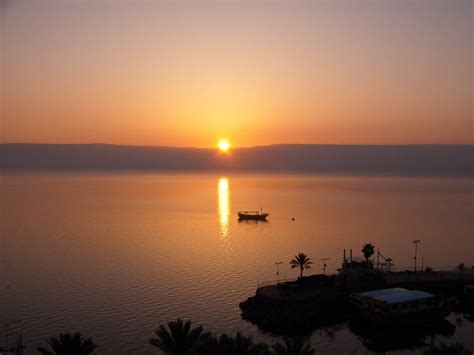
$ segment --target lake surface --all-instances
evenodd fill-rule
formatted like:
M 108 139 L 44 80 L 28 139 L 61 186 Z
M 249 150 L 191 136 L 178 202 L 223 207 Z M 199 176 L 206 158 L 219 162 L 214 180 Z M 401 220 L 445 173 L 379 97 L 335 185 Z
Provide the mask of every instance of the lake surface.
M 240 318 L 239 302 L 254 294 L 257 283 L 276 279 L 275 262 L 282 261 L 279 278 L 294 278 L 298 272 L 289 268 L 288 263 L 297 252 L 305 252 L 315 261 L 311 273 L 321 273 L 321 258 L 327 258 L 327 272 L 334 272 L 341 263 L 343 250 L 352 248 L 354 256 L 360 257 L 361 245 L 372 242 L 384 255 L 393 259 L 396 267 L 413 268 L 413 239 L 420 239 L 418 254 L 425 266 L 447 268 L 462 263 L 474 265 L 473 213 L 473 187 L 471 179 L 376 176 L 338 176 L 294 174 L 121 172 L 86 173 L 5 172 L 1 182 L 0 319 L 2 324 L 19 320 L 29 355 L 46 337 L 61 332 L 80 331 L 87 336 L 92 336 L 103 354 L 146 354 L 159 353 L 146 342 L 159 324 L 179 317 L 189 319 L 211 331 L 234 333 L 239 330 L 260 340 L 271 342 L 277 339 Z M 315 330 L 310 340 L 319 354 L 349 353 L 360 354 L 372 353 L 363 338 L 343 325 L 334 329 Z M 452 314 L 449 319 L 456 329 L 449 335 L 428 336 L 420 339 L 421 343 L 433 340 L 461 341 L 469 348 L 474 349 L 474 324 L 462 316 Z M 269 223 L 238 223 L 236 214 L 238 210 L 261 209 L 270 212 Z M 419 353 L 423 346 L 391 352 L 407 354 Z

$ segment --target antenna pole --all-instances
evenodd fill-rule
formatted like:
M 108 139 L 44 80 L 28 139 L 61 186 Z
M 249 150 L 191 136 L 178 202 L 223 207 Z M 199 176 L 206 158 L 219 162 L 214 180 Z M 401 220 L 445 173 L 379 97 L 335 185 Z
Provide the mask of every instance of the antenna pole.
M 415 246 L 414 264 L 414 271 L 416 274 L 417 270 L 417 247 L 418 243 L 422 240 L 414 240 L 413 242 Z
M 275 262 L 275 264 L 277 268 L 276 274 L 277 280 L 277 286 L 279 283 L 279 266 L 284 263 L 281 261 L 277 261 L 279 262 Z

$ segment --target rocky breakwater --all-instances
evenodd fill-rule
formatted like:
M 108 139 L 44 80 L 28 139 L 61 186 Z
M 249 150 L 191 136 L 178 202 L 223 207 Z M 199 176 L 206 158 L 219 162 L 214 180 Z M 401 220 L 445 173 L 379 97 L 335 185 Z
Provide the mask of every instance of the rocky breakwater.
M 326 284 L 319 287 L 306 287 L 296 282 L 261 287 L 257 289 L 256 295 L 239 304 L 242 311 L 242 318 L 257 325 L 262 329 L 276 334 L 295 335 L 308 333 L 318 326 L 330 325 L 347 320 L 350 314 L 350 307 L 348 303 L 349 290 L 343 290 Z

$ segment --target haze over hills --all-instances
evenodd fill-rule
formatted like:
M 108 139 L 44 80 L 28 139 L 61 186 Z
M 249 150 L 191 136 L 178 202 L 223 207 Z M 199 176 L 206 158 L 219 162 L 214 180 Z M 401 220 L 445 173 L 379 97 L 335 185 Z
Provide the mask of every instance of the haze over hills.
M 100 144 L 0 144 L 0 169 L 77 169 L 81 170 L 134 169 L 222 170 L 297 171 L 348 173 L 387 173 L 441 175 L 472 175 L 474 171 L 474 145 L 300 145 L 286 144 L 233 149 L 228 155 L 212 149 L 165 147 L 149 147 Z

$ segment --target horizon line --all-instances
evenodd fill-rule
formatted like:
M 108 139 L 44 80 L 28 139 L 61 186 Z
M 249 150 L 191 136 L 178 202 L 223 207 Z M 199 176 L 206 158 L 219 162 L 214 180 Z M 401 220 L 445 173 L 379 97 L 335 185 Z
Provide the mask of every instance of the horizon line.
M 259 148 L 281 146 L 334 146 L 357 147 L 391 147 L 428 146 L 474 146 L 474 143 L 383 143 L 362 144 L 360 143 L 274 143 L 270 144 L 246 146 L 231 147 L 231 149 L 229 150 Z M 0 145 L 36 145 L 67 146 L 112 146 L 123 147 L 146 148 L 164 148 L 187 149 L 212 150 L 218 150 L 218 147 L 207 147 L 185 146 L 157 145 L 142 145 L 128 144 L 106 143 L 42 143 L 34 142 L 36 143 L 22 142 L 0 142 Z

